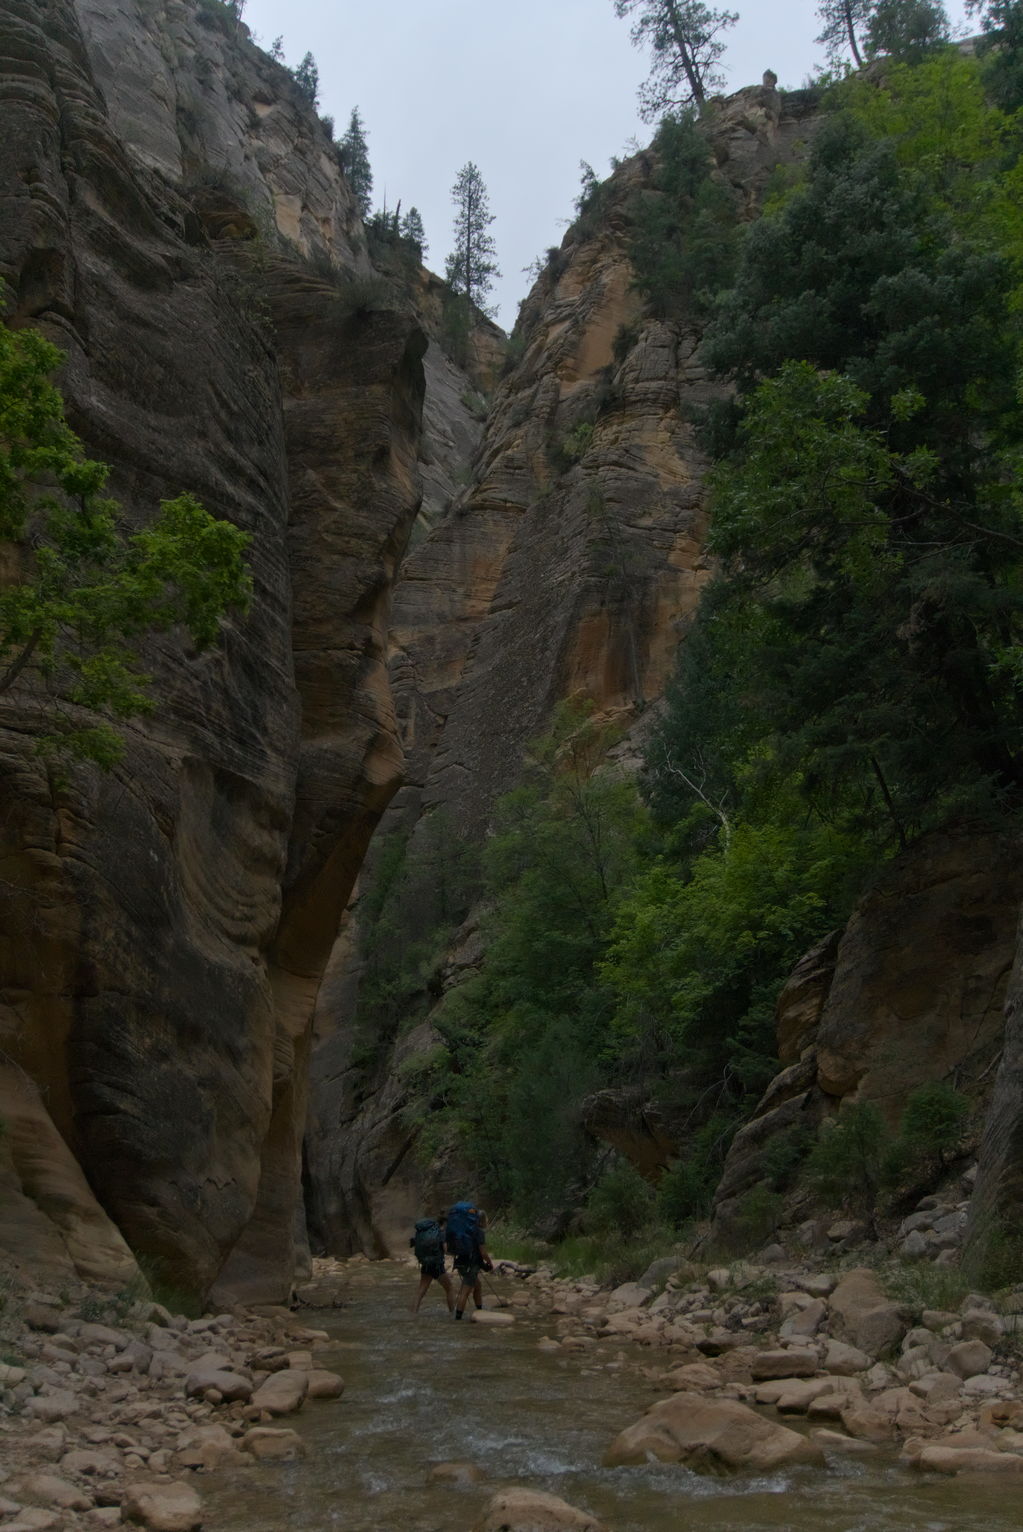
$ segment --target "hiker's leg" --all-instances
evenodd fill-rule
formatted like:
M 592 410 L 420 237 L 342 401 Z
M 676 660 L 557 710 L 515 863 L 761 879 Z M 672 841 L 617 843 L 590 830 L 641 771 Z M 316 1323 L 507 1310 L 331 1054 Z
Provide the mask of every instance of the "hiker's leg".
M 483 1298 L 481 1280 L 477 1277 L 473 1290 L 473 1296 L 476 1308 L 483 1309 Z
M 420 1276 L 420 1280 L 417 1295 L 411 1310 L 413 1315 L 417 1313 L 423 1299 L 432 1279 L 429 1275 L 424 1273 Z
M 455 1305 L 455 1316 L 460 1319 L 464 1312 L 468 1298 L 472 1290 L 472 1284 L 467 1282 L 462 1278 Z
M 451 1276 L 446 1272 L 438 1279 L 443 1287 L 447 1303 L 449 1313 L 454 1311 L 455 1303 L 455 1298 Z

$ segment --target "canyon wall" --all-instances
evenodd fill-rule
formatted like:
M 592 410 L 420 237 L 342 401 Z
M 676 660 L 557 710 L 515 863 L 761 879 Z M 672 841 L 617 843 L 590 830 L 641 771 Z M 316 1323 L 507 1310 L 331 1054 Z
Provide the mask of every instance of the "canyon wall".
M 220 645 L 197 655 L 175 634 L 146 647 L 158 708 L 126 729 L 125 759 L 109 774 L 77 766 L 64 781 L 35 749 L 50 704 L 28 682 L 6 696 L 0 713 L 0 900 L 0 1044 L 4 1066 L 0 1182 L 6 1248 L 12 1260 L 123 1283 L 135 1252 L 165 1285 L 229 1300 L 286 1298 L 305 1243 L 299 1184 L 309 1036 L 316 991 L 367 842 L 402 774 L 386 661 L 391 583 L 419 508 L 426 336 L 408 305 L 382 312 L 350 303 L 338 278 L 369 272 L 362 225 L 325 130 L 288 77 L 215 8 L 149 0 L 4 0 L 0 7 L 0 197 L 0 272 L 7 286 L 10 324 L 40 327 L 68 356 L 60 377 L 71 421 L 91 453 L 111 463 L 111 486 L 130 525 L 144 525 L 161 499 L 186 490 L 251 534 L 252 610 L 227 625 Z
M 697 318 L 671 323 L 644 318 L 629 257 L 632 209 L 653 191 L 654 156 L 644 152 L 621 165 L 603 190 L 600 213 L 578 220 L 549 260 L 523 308 L 514 340 L 520 355 L 496 391 L 468 487 L 408 557 L 401 573 L 393 607 L 390 666 L 409 778 L 382 826 L 382 835 L 409 834 L 412 850 L 440 823 L 468 841 L 483 838 L 495 799 L 519 779 L 528 742 L 543 732 L 566 699 L 583 702 L 622 734 L 618 758 L 634 758 L 707 575 L 702 458 L 690 423 L 691 411 L 719 393 L 696 359 L 701 332 Z M 369 1082 L 358 1062 L 359 913 L 357 901 L 326 975 L 317 1008 L 309 1152 L 316 1234 L 330 1249 L 384 1252 L 407 1245 L 407 1225 L 425 1201 L 442 1201 L 459 1188 L 459 1165 L 424 1166 L 416 1148 L 418 1129 L 405 1118 L 407 1072 L 440 1041 L 428 1022 L 398 1039 Z M 707 130 L 719 172 L 751 215 L 774 168 L 802 155 L 816 122 L 804 96 L 784 97 L 768 85 L 741 92 L 718 106 Z M 453 983 L 480 951 L 471 920 L 438 982 Z M 374 887 L 372 854 L 362 890 Z

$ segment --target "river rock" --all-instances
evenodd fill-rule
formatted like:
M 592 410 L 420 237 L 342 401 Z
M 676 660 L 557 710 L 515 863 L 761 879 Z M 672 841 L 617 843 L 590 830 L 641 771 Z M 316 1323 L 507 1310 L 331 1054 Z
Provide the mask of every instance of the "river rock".
M 470 1316 L 474 1323 L 497 1327 L 506 1327 L 515 1323 L 515 1317 L 511 1314 L 488 1309 L 474 1309 Z
M 923 1447 L 915 1461 L 920 1468 L 953 1475 L 962 1472 L 981 1472 L 1023 1476 L 1023 1458 L 1014 1454 L 978 1447 L 951 1447 L 940 1444 L 931 1444 Z
M 291 1368 L 271 1374 L 251 1396 L 251 1405 L 276 1416 L 295 1412 L 301 1409 L 308 1391 L 308 1374 Z
M 148 1528 L 152 1532 L 195 1532 L 202 1524 L 202 1504 L 199 1496 L 189 1484 L 181 1482 L 160 1483 L 141 1482 L 128 1486 L 121 1507 L 122 1520 Z
M 118 1351 L 125 1350 L 131 1338 L 127 1333 L 98 1323 L 86 1322 L 81 1325 L 77 1332 L 78 1339 L 85 1345 L 113 1346 Z
M 840 1432 L 825 1428 L 817 1428 L 811 1431 L 811 1438 L 815 1441 L 827 1452 L 834 1452 L 849 1455 L 868 1455 L 876 1452 L 878 1448 L 874 1442 L 845 1435 Z
M 436 1464 L 432 1466 L 427 1476 L 427 1482 L 453 1484 L 463 1487 L 483 1482 L 485 1475 L 474 1463 L 463 1461 L 456 1461 Z
M 254 1427 L 242 1439 L 242 1448 L 258 1461 L 293 1461 L 305 1457 L 307 1452 L 306 1444 L 296 1432 L 288 1428 Z
M 786 1427 L 768 1421 L 744 1404 L 726 1399 L 709 1400 L 695 1393 L 680 1393 L 654 1404 L 639 1421 L 619 1434 L 605 1454 L 604 1463 L 608 1467 L 643 1464 L 653 1459 L 663 1462 L 680 1462 L 697 1472 L 748 1469 L 762 1473 L 795 1463 L 819 1463 L 824 1459 L 820 1446 Z
M 344 1392 L 345 1384 L 340 1375 L 324 1369 L 313 1369 L 307 1374 L 308 1380 L 308 1397 L 318 1399 L 333 1399 L 340 1398 Z
M 846 1376 L 851 1376 L 869 1369 L 872 1359 L 862 1350 L 845 1342 L 829 1339 L 826 1347 L 823 1364 L 829 1373 Z
M 653 1296 L 652 1289 L 634 1282 L 621 1285 L 612 1291 L 607 1300 L 607 1308 L 609 1313 L 641 1308 L 648 1304 Z
M 513 1489 L 496 1494 L 489 1504 L 483 1518 L 475 1524 L 473 1532 L 605 1532 L 605 1528 L 591 1515 L 572 1506 L 558 1497 L 543 1492 L 521 1489 Z
M 19 1493 L 24 1500 L 32 1504 L 72 1511 L 89 1510 L 93 1503 L 92 1497 L 67 1480 L 52 1474 L 42 1473 L 33 1475 L 24 1480 Z
M 200 1367 L 186 1375 L 185 1392 L 188 1397 L 203 1397 L 209 1389 L 214 1389 L 219 1393 L 222 1400 L 229 1402 L 248 1402 L 253 1392 L 252 1382 L 236 1373 L 204 1367 Z
M 815 1350 L 793 1348 L 762 1351 L 754 1357 L 751 1366 L 753 1380 L 757 1382 L 778 1379 L 793 1379 L 810 1377 L 818 1371 L 819 1359 Z
M 188 1428 L 178 1437 L 175 1454 L 175 1462 L 181 1467 L 211 1471 L 222 1467 L 236 1465 L 244 1461 L 238 1449 L 238 1444 L 223 1426 L 215 1424 L 205 1424 Z
M 57 1389 L 49 1394 L 34 1397 L 28 1401 L 25 1412 L 43 1422 L 52 1423 L 60 1422 L 78 1413 L 79 1405 L 75 1395 L 68 1390 Z
M 873 1357 L 901 1341 L 909 1327 L 897 1305 L 886 1299 L 873 1272 L 866 1268 L 857 1268 L 850 1272 L 840 1281 L 831 1296 L 831 1329 L 836 1338 L 847 1342 Z
M 13 1521 L 4 1523 L 4 1532 L 49 1532 L 61 1526 L 62 1519 L 59 1513 L 43 1508 L 29 1507 L 20 1509 Z
M 969 1379 L 981 1374 L 986 1373 L 992 1359 L 992 1350 L 980 1340 L 969 1340 L 952 1347 L 949 1351 L 945 1360 L 945 1366 L 963 1379 Z

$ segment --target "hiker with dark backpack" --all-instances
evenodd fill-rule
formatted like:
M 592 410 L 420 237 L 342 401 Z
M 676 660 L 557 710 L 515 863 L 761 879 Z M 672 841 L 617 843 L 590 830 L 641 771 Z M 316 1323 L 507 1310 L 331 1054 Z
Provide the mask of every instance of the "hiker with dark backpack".
M 411 1312 L 416 1315 L 432 1280 L 438 1281 L 444 1290 L 449 1314 L 454 1310 L 453 1284 L 445 1263 L 445 1245 L 444 1214 L 436 1218 L 426 1218 L 418 1220 L 415 1225 L 415 1231 L 410 1243 L 420 1267 L 420 1279 L 418 1291 Z
M 493 1271 L 493 1263 L 485 1245 L 486 1214 L 469 1202 L 459 1202 L 449 1207 L 446 1226 L 447 1248 L 454 1258 L 455 1269 L 460 1278 L 461 1285 L 455 1302 L 454 1313 L 455 1320 L 461 1320 L 471 1292 L 477 1309 L 483 1308 L 480 1275 L 482 1270 Z

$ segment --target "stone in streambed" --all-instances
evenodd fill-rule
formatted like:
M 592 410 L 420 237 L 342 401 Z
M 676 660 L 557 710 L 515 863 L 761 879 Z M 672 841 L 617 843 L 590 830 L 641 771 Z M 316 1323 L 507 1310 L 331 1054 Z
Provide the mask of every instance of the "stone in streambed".
M 727 1399 L 710 1400 L 699 1394 L 681 1393 L 656 1403 L 639 1421 L 618 1435 L 605 1454 L 604 1463 L 608 1467 L 643 1464 L 649 1461 L 680 1462 L 697 1472 L 721 1472 L 742 1469 L 764 1472 L 795 1463 L 821 1463 L 824 1457 L 820 1446 L 788 1428 L 766 1420 L 746 1405 Z
M 810 1378 L 818 1371 L 819 1361 L 816 1351 L 809 1349 L 786 1349 L 768 1350 L 758 1353 L 752 1360 L 751 1369 L 753 1380 L 757 1382 L 773 1380 Z
M 473 1532 L 605 1532 L 603 1525 L 587 1513 L 576 1508 L 556 1496 L 532 1490 L 513 1489 L 496 1495 L 489 1504 L 482 1520 L 476 1523 Z
M 307 1452 L 306 1444 L 296 1432 L 288 1428 L 256 1427 L 246 1433 L 242 1440 L 242 1448 L 258 1461 L 294 1461 L 305 1457 Z
M 252 1395 L 251 1406 L 275 1416 L 296 1412 L 301 1409 L 308 1391 L 308 1374 L 289 1368 L 270 1375 Z
M 191 1486 L 181 1482 L 159 1483 L 142 1482 L 129 1486 L 122 1503 L 121 1514 L 123 1521 L 143 1526 L 151 1532 L 195 1532 L 202 1524 L 202 1504 L 199 1496 Z
M 308 1397 L 315 1399 L 336 1399 L 342 1396 L 345 1386 L 344 1381 L 340 1376 L 326 1369 L 313 1369 L 308 1374 Z
M 496 1327 L 506 1327 L 515 1323 L 515 1318 L 512 1314 L 485 1309 L 471 1311 L 471 1319 L 475 1323 Z
M 185 1386 L 186 1397 L 203 1397 L 209 1389 L 216 1390 L 225 1402 L 247 1402 L 252 1395 L 253 1387 L 251 1381 L 235 1373 L 210 1367 L 198 1367 L 187 1375 Z
M 950 1447 L 935 1444 L 923 1447 L 914 1462 L 921 1468 L 953 1475 L 962 1472 L 978 1472 L 1023 1476 L 1023 1458 L 1015 1454 L 978 1447 Z
M 427 1477 L 427 1483 L 454 1484 L 460 1486 L 467 1486 L 482 1482 L 486 1476 L 474 1463 L 457 1461 L 436 1464 L 431 1468 Z

